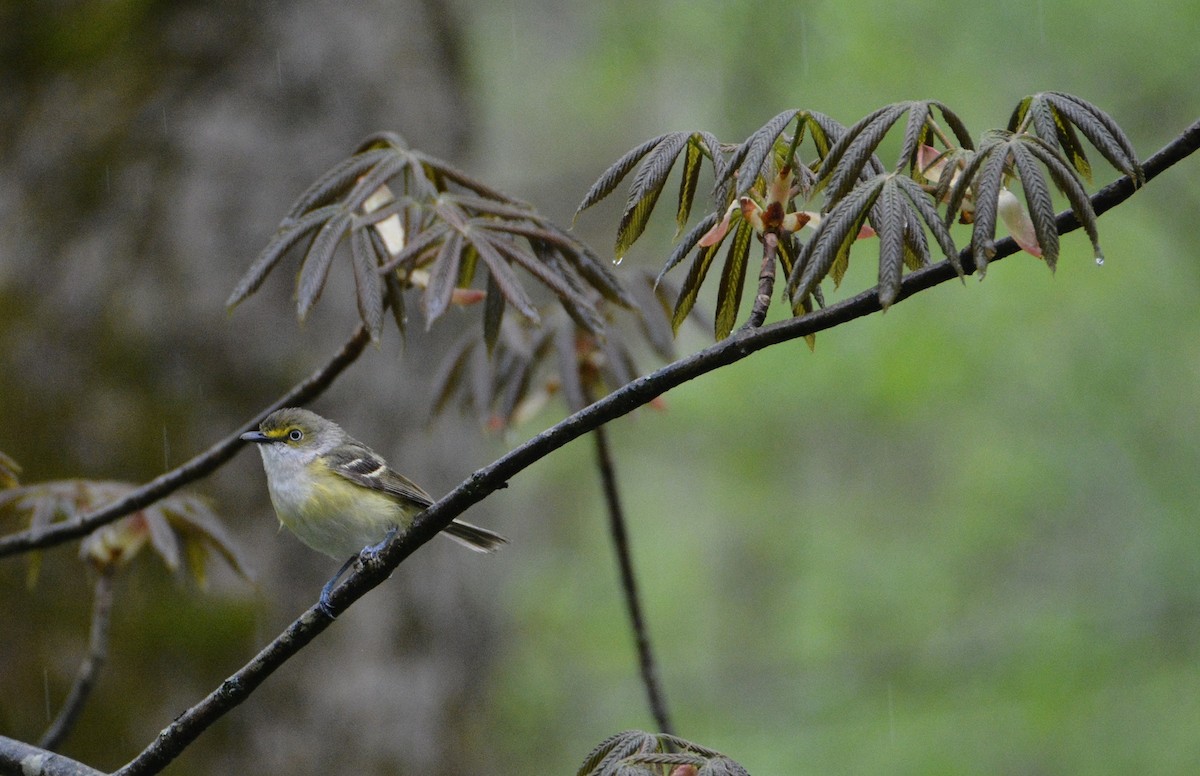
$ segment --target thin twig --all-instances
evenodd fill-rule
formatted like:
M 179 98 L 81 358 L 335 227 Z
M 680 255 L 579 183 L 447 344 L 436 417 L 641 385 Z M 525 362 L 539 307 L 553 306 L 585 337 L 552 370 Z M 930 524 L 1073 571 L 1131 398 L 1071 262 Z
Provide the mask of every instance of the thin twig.
M 109 503 L 72 521 L 58 523 L 9 535 L 0 539 L 0 557 L 60 544 L 88 534 L 95 529 L 151 504 L 187 484 L 208 475 L 231 458 L 247 443 L 240 439 L 241 432 L 254 428 L 272 411 L 281 407 L 306 403 L 322 393 L 340 373 L 358 358 L 370 338 L 367 327 L 360 325 L 351 337 L 329 361 L 241 427 L 203 452 L 178 467 L 155 478 L 118 500 Z
M 772 297 L 776 275 L 776 258 L 778 247 L 778 235 L 773 232 L 767 232 L 763 238 L 764 251 L 762 264 L 758 280 L 758 291 L 749 316 L 742 328 L 758 328 L 764 323 Z
M 39 742 L 39 746 L 48 750 L 56 749 L 70 732 L 78 718 L 106 661 L 113 595 L 114 568 L 108 568 L 100 573 L 96 581 L 88 653 L 81 665 L 74 684 L 62 708 Z
M 642 608 L 632 560 L 623 509 L 614 466 L 608 443 L 606 428 L 602 424 L 591 433 L 595 444 L 596 459 L 609 516 L 610 531 L 618 561 L 622 588 L 635 640 L 640 672 L 651 711 L 660 732 L 675 735 L 649 636 L 648 630 Z
M 551 427 L 474 474 L 416 518 L 408 530 L 352 574 L 330 597 L 330 608 L 335 615 L 383 582 L 403 560 L 466 510 L 506 484 L 507 480 L 561 447 L 608 422 L 629 413 L 667 391 L 693 379 L 743 359 L 770 346 L 808 336 L 881 310 L 877 287 L 842 301 L 797 318 L 780 321 L 754 330 L 742 330 L 713 345 L 633 381 Z M 247 664 L 196 705 L 179 715 L 141 754 L 117 772 L 116 776 L 143 776 L 161 771 L 210 725 L 245 700 L 260 683 L 332 623 L 315 604 Z M 1200 145 L 1200 122 L 1195 123 L 1143 165 L 1147 181 L 1197 150 Z M 901 289 L 893 305 L 915 293 L 960 277 L 948 261 L 914 271 L 903 279 Z M 1129 198 L 1136 191 L 1131 179 L 1121 178 L 1092 197 L 1093 206 L 1098 215 Z M 996 255 L 988 261 L 992 264 L 1020 250 L 1014 240 L 1008 237 L 996 243 Z M 1061 235 L 1080 226 L 1071 213 L 1062 213 L 1055 222 Z M 965 272 L 975 271 L 969 248 L 963 250 L 959 257 Z

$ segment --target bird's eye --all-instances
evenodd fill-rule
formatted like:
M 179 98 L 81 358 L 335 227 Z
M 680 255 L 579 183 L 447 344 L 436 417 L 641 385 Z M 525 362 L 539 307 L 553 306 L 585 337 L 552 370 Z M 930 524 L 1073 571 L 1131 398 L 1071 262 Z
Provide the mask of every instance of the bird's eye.
M 294 428 L 288 432 L 288 437 L 290 441 L 296 442 L 300 441 L 303 437 L 303 433 L 299 428 Z

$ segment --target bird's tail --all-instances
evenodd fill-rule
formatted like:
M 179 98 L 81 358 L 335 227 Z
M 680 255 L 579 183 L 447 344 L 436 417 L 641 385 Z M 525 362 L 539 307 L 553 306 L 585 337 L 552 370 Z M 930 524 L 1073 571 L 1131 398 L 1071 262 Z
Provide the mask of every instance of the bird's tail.
M 483 528 L 458 520 L 454 520 L 443 530 L 446 535 L 473 550 L 480 552 L 493 552 L 508 541 L 505 537 Z

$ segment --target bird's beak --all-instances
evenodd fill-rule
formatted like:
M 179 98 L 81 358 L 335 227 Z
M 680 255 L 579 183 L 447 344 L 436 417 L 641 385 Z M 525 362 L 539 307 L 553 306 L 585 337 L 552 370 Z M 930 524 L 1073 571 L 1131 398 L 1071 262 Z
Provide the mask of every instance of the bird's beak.
M 270 438 L 262 432 L 258 430 L 254 430 L 242 434 L 240 438 L 245 441 L 259 443 L 270 441 Z

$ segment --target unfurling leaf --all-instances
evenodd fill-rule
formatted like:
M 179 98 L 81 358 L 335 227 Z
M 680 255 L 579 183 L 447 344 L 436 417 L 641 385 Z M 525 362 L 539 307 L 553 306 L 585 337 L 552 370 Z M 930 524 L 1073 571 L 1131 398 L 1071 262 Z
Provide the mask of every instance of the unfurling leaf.
M 718 291 L 714 331 L 715 338 L 719 340 L 728 336 L 732 331 L 740 306 L 751 244 L 754 231 L 748 222 L 744 220 L 739 223 L 728 250 Z
M 1090 180 L 1091 168 L 1072 126 L 1078 129 L 1115 168 L 1133 180 L 1136 187 L 1145 183 L 1144 173 L 1131 142 L 1112 117 L 1096 106 L 1078 97 L 1060 92 L 1051 91 L 1034 94 L 1021 100 L 1011 115 L 1008 126 L 1009 132 L 1019 134 L 1031 126 L 1038 136 L 1053 150 L 1064 154 L 1067 161 L 1084 180 Z

